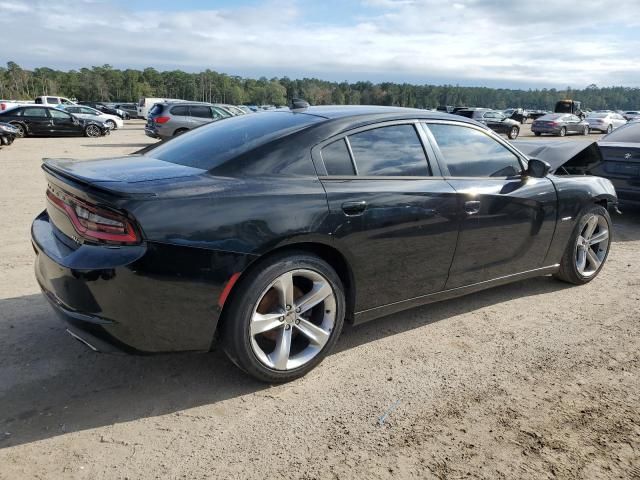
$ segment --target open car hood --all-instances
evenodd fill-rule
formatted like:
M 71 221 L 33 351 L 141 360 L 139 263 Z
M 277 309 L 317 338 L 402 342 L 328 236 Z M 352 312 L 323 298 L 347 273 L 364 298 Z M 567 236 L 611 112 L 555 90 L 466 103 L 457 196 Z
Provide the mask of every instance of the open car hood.
M 511 142 L 515 147 L 530 158 L 536 158 L 545 161 L 551 165 L 551 173 L 580 174 L 585 174 L 601 163 L 603 159 L 602 153 L 597 142 L 590 143 L 578 141 L 567 140 L 568 141 L 517 141 Z

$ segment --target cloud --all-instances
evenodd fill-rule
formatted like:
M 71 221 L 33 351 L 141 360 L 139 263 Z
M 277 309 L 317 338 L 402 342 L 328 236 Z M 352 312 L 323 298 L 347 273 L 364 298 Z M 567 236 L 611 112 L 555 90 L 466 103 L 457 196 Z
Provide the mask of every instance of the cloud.
M 298 75 L 313 74 L 330 79 L 364 79 L 475 84 L 580 87 L 593 83 L 600 85 L 638 85 L 640 81 L 640 35 L 636 32 L 640 17 L 640 4 L 634 1 L 620 0 L 614 6 L 609 2 L 597 1 L 563 2 L 544 0 L 521 2 L 504 2 L 497 0 L 457 0 L 454 4 L 432 0 L 362 0 L 356 14 L 338 23 L 305 17 L 306 2 L 268 1 L 253 7 L 245 6 L 200 10 L 130 10 L 110 1 L 15 1 L 0 3 L 0 29 L 5 39 L 25 39 L 11 43 L 11 59 L 28 66 L 75 67 L 109 63 L 118 67 L 140 67 L 179 68 L 192 71 L 207 68 L 234 74 Z M 23 36 L 26 24 L 30 35 Z

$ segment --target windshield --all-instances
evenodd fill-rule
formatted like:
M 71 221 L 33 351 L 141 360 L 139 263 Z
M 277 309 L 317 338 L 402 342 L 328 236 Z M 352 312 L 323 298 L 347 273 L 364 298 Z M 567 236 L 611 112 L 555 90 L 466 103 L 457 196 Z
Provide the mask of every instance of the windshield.
M 622 126 L 602 138 L 602 141 L 615 142 L 640 143 L 640 122 L 638 123 L 630 123 Z
M 260 113 L 255 115 L 245 115 L 229 118 L 211 123 L 175 138 L 160 146 L 148 152 L 149 156 L 176 164 L 210 170 L 237 156 L 279 137 L 295 132 L 325 119 L 321 117 L 305 114 L 298 114 L 282 111 Z

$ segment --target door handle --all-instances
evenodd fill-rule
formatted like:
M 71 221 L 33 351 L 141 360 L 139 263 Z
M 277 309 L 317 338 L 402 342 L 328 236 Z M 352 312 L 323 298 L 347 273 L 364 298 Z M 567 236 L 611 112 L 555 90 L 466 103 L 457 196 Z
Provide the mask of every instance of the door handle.
M 342 209 L 345 214 L 349 216 L 361 215 L 365 210 L 367 205 L 365 201 L 350 201 L 342 204 Z
M 464 203 L 464 209 L 466 214 L 468 215 L 472 215 L 477 214 L 480 210 L 481 205 L 480 201 L 468 201 Z

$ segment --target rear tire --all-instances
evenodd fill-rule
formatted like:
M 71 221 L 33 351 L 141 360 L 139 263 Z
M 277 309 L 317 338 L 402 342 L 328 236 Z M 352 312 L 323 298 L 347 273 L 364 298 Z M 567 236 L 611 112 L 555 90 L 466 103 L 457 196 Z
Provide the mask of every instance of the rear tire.
M 612 124 L 609 124 L 606 131 L 607 134 L 611 133 L 613 131 L 613 127 Z
M 287 252 L 272 257 L 259 264 L 236 284 L 224 310 L 220 334 L 222 348 L 236 365 L 248 374 L 261 381 L 271 383 L 287 382 L 303 376 L 316 366 L 335 346 L 344 322 L 345 304 L 343 286 L 337 274 L 326 262 L 310 254 L 299 252 Z
M 560 263 L 560 269 L 554 276 L 560 280 L 577 285 L 586 284 L 596 277 L 604 265 L 609 253 L 611 241 L 611 221 L 608 211 L 600 205 L 593 205 L 582 213 L 572 234 Z
M 566 127 L 561 127 L 561 128 L 559 132 L 559 136 L 561 137 L 565 137 L 567 132 L 567 131 Z

